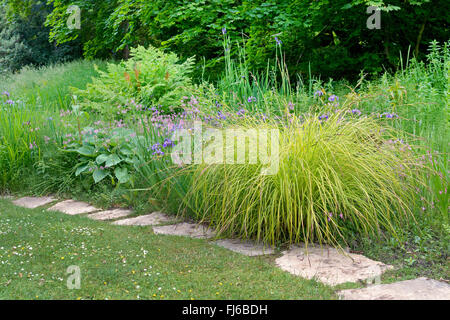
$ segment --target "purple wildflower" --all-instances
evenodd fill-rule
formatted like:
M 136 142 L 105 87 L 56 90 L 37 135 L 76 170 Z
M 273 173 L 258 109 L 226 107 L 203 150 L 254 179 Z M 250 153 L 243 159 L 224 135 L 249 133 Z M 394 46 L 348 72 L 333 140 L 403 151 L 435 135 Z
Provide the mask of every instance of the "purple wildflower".
M 155 143 L 157 144 L 152 145 L 151 149 L 154 150 L 156 150 L 160 148 L 160 144 L 159 143 Z
M 218 118 L 224 120 L 226 120 L 226 115 L 224 114 L 220 111 L 218 111 Z
M 8 96 L 6 97 L 10 97 L 10 93 L 9 92 L 5 90 L 2 94 Z
M 249 98 L 248 96 L 247 102 L 249 103 L 256 102 L 256 97 L 252 96 L 250 96 Z
M 321 90 L 317 90 L 314 94 L 314 97 L 316 97 L 316 95 L 320 97 L 321 95 L 322 97 L 323 93 Z
M 275 37 L 275 40 L 277 45 L 281 45 L 282 43 L 282 41 L 277 38 L 279 37 Z
M 170 139 L 166 139 L 163 144 L 164 149 L 165 148 L 170 146 L 174 146 L 174 144 L 172 140 Z
M 383 118 L 383 116 L 386 118 L 390 119 L 394 118 L 398 118 L 398 115 L 395 113 L 390 113 L 386 112 L 382 114 L 381 113 L 380 118 Z
M 327 99 L 331 102 L 339 100 L 339 97 L 333 94 L 334 95 L 332 95 Z
M 29 149 L 32 150 L 36 148 L 37 148 L 37 146 L 35 142 L 33 142 L 29 144 Z
M 332 219 L 333 214 L 334 213 L 330 212 L 328 214 L 328 221 L 331 221 L 331 217 Z
M 157 150 L 151 154 L 155 155 L 164 155 L 164 152 L 159 149 Z
M 227 32 L 226 28 L 224 26 L 222 29 L 222 33 L 224 36 Z
M 351 113 L 352 112 L 354 114 L 361 115 L 361 111 L 358 109 L 352 109 Z

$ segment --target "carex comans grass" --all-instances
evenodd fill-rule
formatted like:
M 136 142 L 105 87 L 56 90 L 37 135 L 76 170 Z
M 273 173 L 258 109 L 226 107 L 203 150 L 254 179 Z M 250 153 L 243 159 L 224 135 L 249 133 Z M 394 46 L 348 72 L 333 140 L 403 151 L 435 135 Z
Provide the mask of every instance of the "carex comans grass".
M 262 163 L 250 164 L 210 164 L 192 165 L 192 185 L 184 200 L 184 205 L 198 219 L 211 224 L 222 235 L 256 239 L 263 242 L 275 244 L 288 243 L 325 243 L 340 247 L 352 236 L 358 235 L 379 237 L 384 234 L 401 238 L 401 223 L 415 220 L 412 212 L 417 185 L 422 184 L 423 164 L 415 158 L 413 147 L 398 139 L 395 129 L 383 127 L 376 118 L 368 117 L 356 117 L 351 112 L 338 111 L 325 118 L 311 114 L 300 117 L 293 115 L 286 122 L 248 119 L 239 124 L 240 129 L 275 128 L 279 130 L 279 168 L 276 174 L 270 175 L 261 174 Z

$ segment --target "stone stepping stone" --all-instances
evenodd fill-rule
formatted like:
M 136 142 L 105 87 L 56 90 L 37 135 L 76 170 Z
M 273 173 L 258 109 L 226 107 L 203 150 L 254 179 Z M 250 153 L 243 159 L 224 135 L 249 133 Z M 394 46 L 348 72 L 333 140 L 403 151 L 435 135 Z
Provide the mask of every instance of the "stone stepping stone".
M 141 226 L 158 225 L 164 223 L 172 222 L 173 218 L 163 213 L 158 212 L 154 212 L 150 214 L 127 219 L 125 219 L 113 222 L 113 224 L 118 225 L 126 225 Z
M 348 253 L 344 254 L 336 249 L 328 246 L 323 246 L 309 245 L 307 250 L 303 247 L 294 247 L 289 250 L 283 252 L 283 256 L 275 260 L 276 264 L 283 270 L 308 279 L 314 278 L 328 285 L 335 285 L 348 282 L 357 282 L 361 280 L 371 281 L 375 280 L 385 271 L 394 267 L 370 259 L 359 254 Z
M 87 213 L 90 213 L 101 210 L 95 207 L 94 207 L 87 203 L 79 201 L 71 200 L 66 200 L 56 204 L 47 210 L 54 211 L 59 211 L 69 215 L 75 215 Z
M 417 279 L 403 281 L 387 284 L 379 284 L 360 289 L 341 290 L 337 293 L 345 300 L 450 300 L 450 285 L 446 283 L 422 277 Z
M 153 228 L 154 233 L 157 234 L 171 235 L 184 236 L 201 239 L 205 239 L 214 237 L 215 235 L 214 231 L 208 228 L 207 226 L 190 223 L 182 222 L 184 223 L 180 223 L 171 225 L 156 227 Z
M 228 249 L 235 252 L 243 254 L 249 256 L 254 256 L 271 254 L 275 253 L 273 247 L 247 240 L 233 239 L 222 239 L 214 242 L 217 245 Z
M 113 209 L 111 210 L 103 211 L 91 214 L 90 213 L 87 217 L 92 219 L 101 221 L 118 219 L 124 217 L 131 215 L 133 211 L 125 209 Z
M 46 197 L 23 197 L 12 202 L 15 205 L 27 208 L 32 209 L 48 204 L 58 199 L 48 196 Z

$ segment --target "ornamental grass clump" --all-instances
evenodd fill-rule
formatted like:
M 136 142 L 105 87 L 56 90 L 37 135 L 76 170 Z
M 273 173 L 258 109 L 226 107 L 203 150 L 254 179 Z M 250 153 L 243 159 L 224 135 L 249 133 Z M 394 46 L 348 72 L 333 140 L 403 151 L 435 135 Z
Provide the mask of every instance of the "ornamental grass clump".
M 302 117 L 291 116 L 283 125 L 279 121 L 271 123 L 266 120 L 258 122 L 246 122 L 240 126 L 245 129 L 275 128 L 279 130 L 279 170 L 273 175 L 262 174 L 263 164 L 209 164 L 194 165 L 191 188 L 185 199 L 185 203 L 197 218 L 210 223 L 222 235 L 252 238 L 268 243 L 303 243 L 318 242 L 339 246 L 356 234 L 372 236 L 387 234 L 398 236 L 396 226 L 413 218 L 411 210 L 415 197 L 415 187 L 420 181 L 420 170 L 410 146 L 397 139 L 395 131 L 382 127 L 378 119 L 367 117 L 358 117 L 349 112 L 338 112 L 325 117 L 310 115 Z

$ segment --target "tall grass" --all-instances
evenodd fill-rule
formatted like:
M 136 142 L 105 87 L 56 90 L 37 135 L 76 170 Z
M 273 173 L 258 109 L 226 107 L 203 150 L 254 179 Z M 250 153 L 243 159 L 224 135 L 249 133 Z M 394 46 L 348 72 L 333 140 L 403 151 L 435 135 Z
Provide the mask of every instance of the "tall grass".
M 265 72 L 255 73 L 251 71 L 248 67 L 246 59 L 245 43 L 242 45 L 238 43 L 232 43 L 225 33 L 223 42 L 224 54 L 224 72 L 221 78 L 216 83 L 219 99 L 236 110 L 243 108 L 249 111 L 267 114 L 282 115 L 291 104 L 300 105 L 306 105 L 310 104 L 313 90 L 318 87 L 317 79 L 310 78 L 307 87 L 301 77 L 296 77 L 297 82 L 292 82 L 286 65 L 283 58 L 284 56 L 281 45 L 276 45 L 275 58 L 272 60 L 268 60 Z M 232 59 L 231 54 L 233 45 L 237 47 L 237 59 Z
M 24 185 L 38 175 L 38 164 L 42 164 L 44 154 L 53 159 L 57 158 L 58 148 L 64 135 L 71 133 L 71 121 L 60 121 L 60 110 L 70 109 L 71 103 L 71 95 L 70 86 L 84 87 L 96 73 L 94 69 L 94 62 L 103 67 L 104 63 L 100 61 L 91 62 L 85 61 L 74 61 L 68 63 L 52 65 L 35 69 L 25 67 L 20 72 L 13 74 L 4 74 L 0 76 L 0 191 L 33 189 L 33 186 Z
M 283 241 L 291 243 L 306 242 L 330 243 L 336 245 L 342 244 L 350 233 L 377 236 L 383 233 L 398 236 L 396 227 L 412 219 L 412 212 L 415 202 L 416 186 L 421 184 L 420 171 L 421 167 L 410 148 L 399 141 L 395 131 L 383 128 L 378 121 L 368 117 L 344 119 L 344 113 L 338 112 L 325 121 L 319 121 L 315 115 L 299 118 L 294 116 L 288 126 L 269 125 L 280 130 L 279 171 L 273 175 L 261 174 L 262 164 L 252 165 L 195 165 L 191 187 L 185 199 L 187 207 L 195 213 L 196 218 L 210 223 L 222 234 L 247 238 L 255 238 L 261 241 L 272 243 Z M 268 123 L 244 124 L 242 128 L 267 128 Z
M 300 77 L 296 79 L 290 76 L 283 62 L 282 46 L 278 46 L 275 60 L 269 62 L 266 72 L 254 75 L 247 67 L 245 59 L 245 47 L 238 47 L 239 56 L 236 60 L 230 59 L 231 44 L 225 35 L 224 39 L 225 71 L 222 79 L 218 82 L 219 104 L 228 106 L 236 110 L 244 108 L 255 114 L 274 115 L 285 117 L 292 113 L 299 115 L 311 112 L 322 114 L 337 108 L 353 110 L 362 114 L 380 116 L 384 114 L 394 115 L 384 124 L 398 130 L 405 141 L 409 141 L 422 146 L 418 152 L 435 170 L 434 174 L 430 173 L 427 187 L 421 187 L 421 194 L 417 196 L 423 201 L 414 210 L 421 214 L 426 213 L 432 217 L 436 212 L 448 222 L 448 200 L 447 191 L 450 186 L 448 166 L 449 143 L 450 69 L 450 42 L 442 44 L 433 41 L 430 45 L 426 61 L 417 61 L 414 57 L 402 62 L 398 72 L 391 74 L 385 73 L 374 79 L 366 80 L 366 76 L 362 71 L 360 80 L 352 84 L 342 81 L 337 82 L 330 79 L 326 82 L 311 77 L 306 81 Z M 338 104 L 329 103 L 327 99 L 333 95 L 339 97 Z M 248 97 L 255 97 L 255 101 L 247 102 Z M 322 97 L 314 97 L 318 92 Z
M 29 110 L 24 109 L 23 106 L 16 103 L 13 106 L 8 103 L 2 103 L 0 106 L 0 188 L 3 189 L 13 183 L 17 183 L 24 170 L 31 167 L 36 160 L 40 158 L 40 146 L 43 139 L 40 130 L 43 124 L 43 120 L 39 113 L 34 114 L 30 114 Z
M 71 101 L 71 91 L 70 87 L 74 87 L 84 89 L 91 78 L 97 76 L 94 65 L 98 65 L 100 70 L 106 69 L 106 62 L 98 60 L 90 61 L 79 60 L 61 64 L 55 64 L 38 68 L 25 67 L 17 73 L 0 75 L 0 92 L 7 91 L 13 94 L 15 98 L 22 101 L 28 106 L 35 106 L 42 110 L 51 110 L 68 109 Z

